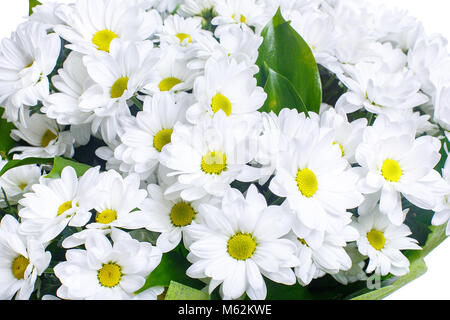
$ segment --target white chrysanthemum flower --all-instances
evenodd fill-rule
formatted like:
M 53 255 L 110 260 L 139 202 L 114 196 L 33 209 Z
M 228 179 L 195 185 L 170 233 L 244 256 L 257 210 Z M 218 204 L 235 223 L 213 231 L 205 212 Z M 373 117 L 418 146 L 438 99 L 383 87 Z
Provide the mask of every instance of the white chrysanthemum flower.
M 301 36 L 310 47 L 313 54 L 318 64 L 326 65 L 330 63 L 334 63 L 336 60 L 334 50 L 337 39 L 335 36 L 335 26 L 330 16 L 318 10 L 310 10 L 303 14 L 297 11 L 292 12 L 289 16 L 289 20 L 292 20 L 291 25 Z
M 17 129 L 12 130 L 11 137 L 18 141 L 23 140 L 31 146 L 18 146 L 9 151 L 14 154 L 14 159 L 22 159 L 30 157 L 47 158 L 52 158 L 56 156 L 61 156 L 72 157 L 74 153 L 74 139 L 69 131 L 63 131 L 61 126 L 59 126 L 55 120 L 50 119 L 45 115 L 36 113 L 30 116 L 28 111 L 24 116 L 23 122 L 19 122 L 15 124 Z
M 96 211 L 95 222 L 88 224 L 86 228 L 95 228 L 99 229 L 112 228 L 137 229 L 144 228 L 147 224 L 148 220 L 148 216 L 143 212 L 136 210 L 147 196 L 147 191 L 140 188 L 140 180 L 138 175 L 134 174 L 129 175 L 125 178 L 115 171 L 109 171 L 99 174 L 97 190 L 104 196 L 97 198 L 93 209 Z
M 76 300 L 122 300 L 135 298 L 134 293 L 144 285 L 146 277 L 157 267 L 161 260 L 162 255 L 160 250 L 149 243 L 135 240 L 125 232 L 114 232 L 112 236 L 113 244 L 104 236 L 98 233 L 87 239 L 85 246 L 86 250 L 77 249 L 67 250 L 66 255 L 67 261 L 58 264 L 54 269 L 55 274 L 63 285 L 57 289 L 58 298 Z
M 201 25 L 201 18 L 197 17 L 189 18 L 184 18 L 178 15 L 171 15 L 165 19 L 164 24 L 159 35 L 162 46 L 167 45 L 174 45 L 180 48 L 186 48 L 190 46 L 197 41 L 197 36 L 200 34 L 209 34 L 209 31 L 202 30 Z
M 177 8 L 183 1 L 184 0 L 159 0 L 155 1 L 153 0 L 153 6 L 160 12 L 162 12 L 173 13 Z
M 245 166 L 253 159 L 254 149 L 254 142 L 259 131 L 244 121 L 234 121 L 226 116 L 221 110 L 211 119 L 206 119 L 195 126 L 186 125 L 179 123 L 175 126 L 171 139 L 171 144 L 166 145 L 160 156 L 160 162 L 171 171 L 168 175 L 177 177 L 177 182 L 173 184 L 166 190 L 166 194 L 180 192 L 181 197 L 187 201 L 197 200 L 208 195 L 221 197 L 232 182 L 237 179 Z
M 440 160 L 441 143 L 438 139 L 430 136 L 423 136 L 415 139 L 415 127 L 413 122 L 402 123 L 389 121 L 386 117 L 379 116 L 372 127 L 368 127 L 364 134 L 363 141 L 356 150 L 356 160 L 362 167 L 360 171 L 361 179 L 358 184 L 358 189 L 365 194 L 373 194 L 378 196 L 380 200 L 380 211 L 388 216 L 392 223 L 396 225 L 401 225 L 405 219 L 405 211 L 402 210 L 401 195 L 415 205 L 424 209 L 433 209 L 439 196 L 444 195 L 449 187 L 434 168 Z
M 187 91 L 192 90 L 194 81 L 199 74 L 200 73 L 190 70 L 187 66 L 188 60 L 185 54 L 180 51 L 176 46 L 168 46 L 161 50 L 159 59 L 152 71 L 154 75 L 153 81 L 146 85 L 143 91 L 151 95 L 161 92 L 168 92 L 166 91 L 174 92 Z
M 262 88 L 257 86 L 257 81 L 253 76 L 258 71 L 254 68 L 249 66 L 244 62 L 238 63 L 232 59 L 225 57 L 218 60 L 212 59 L 208 60 L 205 67 L 205 75 L 197 78 L 194 84 L 194 94 L 198 102 L 194 104 L 188 109 L 186 117 L 192 123 L 196 123 L 205 117 L 211 117 L 221 109 L 228 116 L 241 118 L 254 115 L 263 105 L 267 97 L 267 95 Z
M 348 271 L 352 266 L 352 261 L 345 249 L 347 242 L 358 240 L 359 234 L 355 229 L 347 224 L 343 224 L 338 232 L 329 233 L 325 232 L 321 234 L 310 229 L 303 225 L 298 221 L 294 221 L 293 230 L 287 238 L 296 244 L 297 248 L 296 253 L 300 263 L 294 270 L 299 283 L 304 286 L 308 285 L 312 280 L 328 274 L 334 275 L 342 271 Z M 348 223 L 352 222 L 349 218 Z
M 34 290 L 35 283 L 38 277 L 46 270 L 49 265 L 51 258 L 50 252 L 45 252 L 44 245 L 35 239 L 23 236 L 19 231 L 20 223 L 10 215 L 5 215 L 0 222 L 0 259 L 2 262 L 0 266 L 0 299 L 5 300 L 14 298 L 17 300 L 28 300 Z
M 164 252 L 168 252 L 174 249 L 182 240 L 185 247 L 188 248 L 191 242 L 189 238 L 189 234 L 184 231 L 186 227 L 192 224 L 196 224 L 202 222 L 199 206 L 203 203 L 213 204 L 220 201 L 217 198 L 209 197 L 200 201 L 187 202 L 180 198 L 169 198 L 164 195 L 164 191 L 159 185 L 149 185 L 147 189 L 150 196 L 143 201 L 139 208 L 149 217 L 149 221 L 146 227 L 149 231 L 161 233 L 157 240 L 156 246 Z
M 450 158 L 447 158 L 443 170 L 442 168 L 442 173 L 443 179 L 448 183 L 449 189 L 447 193 L 439 198 L 437 203 L 433 210 L 435 212 L 432 220 L 432 224 L 437 226 L 447 223 L 446 232 L 447 235 L 450 235 L 450 223 L 448 223 L 450 216 L 450 162 Z
M 271 182 L 269 188 L 276 195 L 287 198 L 289 207 L 296 212 L 298 219 L 308 228 L 320 231 L 332 230 L 335 223 L 339 224 L 342 219 L 348 219 L 348 209 L 354 208 L 361 204 L 364 198 L 356 189 L 358 177 L 353 168 L 349 168 L 349 162 L 342 157 L 342 153 L 339 147 L 333 144 L 334 140 L 333 132 L 327 128 L 321 129 L 316 127 L 290 141 L 288 147 L 280 153 L 274 178 Z
M 422 85 L 422 90 L 429 95 L 433 96 L 435 92 L 436 87 L 430 76 L 433 71 L 440 68 L 442 62 L 449 58 L 449 54 L 447 46 L 447 40 L 437 34 L 432 37 L 422 37 L 417 41 L 412 49 L 408 51 L 408 68 L 414 71 Z
M 367 121 L 365 118 L 356 120 L 350 123 L 348 120 L 346 115 L 338 113 L 333 107 L 327 111 L 321 114 L 320 124 L 321 128 L 329 128 L 334 130 L 334 140 L 333 144 L 339 146 L 343 158 L 345 158 L 351 164 L 356 163 L 355 156 L 356 148 L 362 141 L 362 137 L 364 130 L 367 126 Z
M 144 102 L 143 111 L 139 112 L 136 117 L 129 123 L 123 126 L 124 133 L 120 137 L 122 143 L 115 148 L 114 153 L 115 158 L 119 160 L 132 169 L 131 171 L 138 173 L 142 180 L 146 180 L 158 167 L 160 155 L 165 146 L 171 142 L 171 138 L 174 128 L 177 123 L 186 123 L 185 116 L 187 108 L 190 104 L 192 98 L 187 94 L 179 94 L 175 96 L 169 93 L 165 92 L 146 98 Z
M 85 112 L 95 112 L 96 117 L 94 118 L 92 128 L 94 132 L 100 131 L 103 138 L 106 142 L 111 142 L 122 130 L 119 121 L 121 117 L 127 117 L 131 115 L 127 101 L 132 98 L 152 80 L 152 67 L 157 63 L 157 55 L 153 46 L 152 42 L 148 41 L 137 43 L 125 43 L 115 39 L 111 44 L 109 53 L 99 51 L 97 54 L 84 57 L 84 62 L 87 68 L 88 73 L 96 84 L 85 91 L 81 97 L 80 108 Z
M 291 268 L 297 265 L 298 261 L 294 255 L 295 245 L 289 240 L 281 238 L 290 231 L 290 216 L 283 208 L 276 206 L 267 206 L 266 200 L 257 190 L 255 186 L 251 186 L 247 192 L 246 199 L 238 190 L 230 188 L 224 195 L 221 209 L 206 204 L 200 205 L 200 211 L 203 216 L 204 224 L 198 224 L 187 227 L 187 232 L 191 234 L 194 241 L 189 248 L 188 260 L 193 263 L 186 273 L 192 278 L 211 278 L 208 289 L 210 294 L 219 284 L 221 296 L 225 299 L 238 299 L 245 293 L 252 299 L 265 299 L 267 290 L 263 275 L 275 282 L 291 285 L 295 284 L 295 276 Z
M 49 242 L 58 236 L 67 226 L 82 227 L 88 223 L 92 215 L 89 211 L 94 207 L 95 202 L 101 195 L 96 189 L 96 185 L 99 178 L 99 168 L 93 168 L 88 170 L 79 180 L 73 167 L 67 167 L 63 169 L 60 179 L 49 179 L 41 176 L 40 183 L 32 186 L 33 192 L 25 194 L 23 199 L 19 201 L 20 206 L 19 215 L 22 219 L 21 228 L 21 232 L 24 234 L 37 237 L 43 242 Z
M 283 108 L 277 116 L 274 112 L 266 113 L 262 113 L 262 121 L 263 129 L 262 134 L 258 137 L 257 148 L 257 152 L 255 156 L 255 161 L 260 165 L 257 167 L 253 166 L 249 166 L 245 168 L 241 178 L 246 182 L 250 182 L 259 180 L 260 184 L 264 185 L 274 173 L 278 164 L 282 152 L 286 151 L 291 140 L 302 136 L 311 134 L 311 132 L 319 129 L 319 119 L 318 115 L 314 113 L 309 113 L 308 119 L 304 113 L 300 113 L 295 109 Z
M 450 132 L 450 83 L 444 86 L 440 86 L 437 90 L 436 98 L 436 102 L 434 106 L 434 111 L 433 120 L 435 121 L 446 130 Z
M 71 52 L 64 62 L 63 68 L 58 70 L 58 74 L 52 78 L 52 82 L 58 92 L 50 95 L 44 102 L 41 111 L 46 114 L 49 118 L 57 120 L 58 124 L 63 125 L 78 125 L 90 123 L 95 115 L 93 111 L 86 111 L 80 108 L 80 98 L 86 90 L 94 84 L 93 80 L 90 78 L 82 59 L 83 55 L 75 52 Z
M 245 1 L 237 0 L 226 0 L 218 1 L 216 0 L 214 8 L 218 15 L 212 19 L 212 24 L 218 26 L 215 32 L 218 37 L 223 33 L 228 32 L 228 28 L 234 25 L 238 25 L 244 28 L 247 27 L 247 28 L 251 27 L 255 28 L 256 33 L 260 33 L 271 17 L 266 13 L 265 6 L 265 1 L 257 0 L 249 0 Z
M 366 269 L 367 274 L 374 272 L 379 275 L 384 276 L 390 273 L 396 276 L 402 276 L 408 273 L 410 262 L 401 252 L 401 250 L 421 250 L 421 247 L 417 245 L 417 240 L 410 238 L 411 232 L 408 226 L 404 224 L 397 226 L 391 223 L 385 214 L 383 214 L 376 208 L 359 217 L 357 221 L 352 225 L 360 232 L 360 237 L 357 241 L 358 250 L 362 254 L 369 257 L 369 263 Z
M 341 96 L 336 105 L 336 110 L 351 113 L 360 109 L 364 108 L 368 111 L 375 114 L 384 114 L 388 116 L 393 113 L 407 109 L 411 109 L 426 103 L 429 100 L 427 96 L 420 92 L 421 87 L 421 83 L 411 70 L 405 68 L 398 72 L 390 72 L 384 64 L 368 63 L 361 63 L 354 66 L 345 66 L 345 70 L 350 76 L 341 76 L 340 79 L 350 91 Z
M 26 22 L 18 26 L 17 31 L 13 32 L 10 39 L 6 38 L 2 40 L 0 47 L 0 103 L 7 106 L 6 111 L 4 116 L 11 121 L 17 121 L 20 113 L 23 114 L 24 110 L 23 106 L 33 106 L 37 104 L 39 100 L 45 99 L 49 93 L 49 81 L 47 77 L 54 69 L 61 50 L 61 42 L 59 37 L 53 33 L 47 33 L 47 29 L 45 25 L 35 22 Z
M 67 48 L 85 54 L 91 54 L 97 51 L 109 52 L 111 43 L 115 39 L 119 38 L 123 41 L 142 41 L 151 37 L 162 24 L 160 15 L 154 10 L 146 11 L 135 1 L 107 0 L 78 0 L 73 6 L 67 5 L 61 8 L 56 13 L 58 18 L 64 21 L 65 25 L 59 25 L 55 27 L 55 32 L 68 42 Z
M 22 198 L 23 194 L 31 191 L 31 186 L 39 182 L 39 178 L 41 177 L 41 168 L 36 165 L 28 165 L 11 169 L 1 176 L 0 177 L 0 207 L 4 207 L 8 203 L 11 205 L 15 205 Z M 0 170 L 8 162 L 6 161 L 0 160 Z M 5 193 L 6 198 L 5 200 L 3 192 Z

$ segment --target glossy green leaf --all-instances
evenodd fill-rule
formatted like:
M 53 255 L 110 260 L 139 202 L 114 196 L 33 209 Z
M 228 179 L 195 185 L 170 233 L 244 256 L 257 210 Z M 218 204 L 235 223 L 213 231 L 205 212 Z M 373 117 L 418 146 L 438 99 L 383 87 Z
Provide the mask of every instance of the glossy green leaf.
M 263 107 L 260 111 L 268 112 L 272 111 L 277 114 L 284 108 L 295 109 L 304 112 L 308 115 L 308 111 L 304 103 L 296 90 L 292 85 L 290 81 L 280 74 L 276 72 L 272 69 L 265 63 L 264 68 L 267 79 L 264 89 L 268 96 Z
M 0 176 L 1 176 L 8 171 L 14 168 L 29 165 L 36 164 L 40 165 L 45 164 L 51 165 L 55 159 L 51 158 L 38 158 L 30 157 L 32 158 L 27 158 L 20 160 L 11 160 L 4 166 L 0 172 Z
M 136 293 L 139 293 L 156 286 L 169 287 L 172 280 L 173 281 L 198 289 L 201 289 L 204 285 L 201 281 L 191 278 L 186 275 L 186 270 L 189 268 L 190 264 L 181 252 L 180 246 L 170 252 L 163 254 L 161 262 L 156 269 L 152 271 L 150 275 L 147 277 L 145 285 Z
M 209 300 L 210 298 L 208 294 L 204 292 L 176 282 L 171 281 L 167 292 L 164 300 Z
M 8 122 L 4 119 L 0 119 L 0 156 L 3 158 L 7 158 L 8 152 L 15 146 L 16 142 L 12 139 L 10 135 L 12 130 L 15 129 L 14 125 L 12 123 Z M 4 109 L 0 107 L 0 117 L 3 115 Z
M 85 172 L 91 168 L 91 166 L 77 162 L 75 161 L 60 157 L 55 157 L 52 170 L 50 172 L 46 177 L 46 178 L 57 179 L 61 177 L 61 173 L 65 167 L 69 166 L 75 169 L 76 173 L 77 173 L 78 177 L 81 177 Z
M 36 0 L 29 0 L 29 15 L 30 17 L 33 13 L 33 9 L 34 7 L 42 4 L 42 3 Z
M 283 17 L 279 9 L 269 24 L 263 30 L 262 35 L 264 39 L 262 44 L 259 49 L 259 54 L 257 64 L 260 68 L 260 72 L 257 76 L 258 84 L 264 87 L 270 76 L 265 70 L 266 63 L 272 70 L 286 78 L 291 84 L 296 91 L 306 107 L 308 111 L 319 112 L 322 99 L 322 89 L 319 70 L 317 64 L 310 48 L 308 45 Z M 303 112 L 303 107 L 298 111 Z

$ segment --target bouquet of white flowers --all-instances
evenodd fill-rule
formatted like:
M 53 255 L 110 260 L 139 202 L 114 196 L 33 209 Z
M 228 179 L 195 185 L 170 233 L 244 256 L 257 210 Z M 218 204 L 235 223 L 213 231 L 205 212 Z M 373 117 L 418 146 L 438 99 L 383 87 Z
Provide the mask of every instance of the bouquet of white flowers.
M 0 165 L 0 299 L 274 299 L 380 299 L 427 271 L 423 258 L 450 234 L 450 162 L 447 157 L 450 122 L 450 57 L 444 37 L 426 34 L 420 22 L 405 12 L 354 0 L 77 0 L 71 4 L 30 2 L 30 17 L 0 44 L 0 148 L 2 159 Z

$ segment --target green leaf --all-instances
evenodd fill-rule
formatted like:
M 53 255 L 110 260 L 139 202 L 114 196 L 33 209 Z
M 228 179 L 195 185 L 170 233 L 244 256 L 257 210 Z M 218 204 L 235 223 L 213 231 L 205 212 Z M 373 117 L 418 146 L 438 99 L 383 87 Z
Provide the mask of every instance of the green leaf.
M 401 277 L 392 284 L 370 292 L 356 297 L 351 300 L 381 300 L 410 282 L 416 279 L 422 275 L 427 271 L 427 267 L 423 259 L 420 259 L 413 262 L 410 266 L 410 272 L 404 276 Z
M 296 109 L 300 111 L 305 112 L 308 116 L 308 111 L 303 101 L 296 90 L 288 79 L 276 72 L 267 65 L 267 63 L 264 63 L 264 68 L 267 79 L 264 89 L 268 96 L 261 111 L 268 112 L 272 111 L 278 114 L 284 108 Z
M 281 284 L 265 279 L 267 288 L 267 295 L 266 299 L 269 300 L 314 300 L 314 297 L 309 291 L 306 287 L 304 287 L 297 283 L 295 285 L 289 286 Z
M 81 177 L 85 172 L 91 168 L 91 166 L 77 162 L 75 161 L 60 157 L 55 157 L 54 160 L 53 167 L 49 174 L 44 177 L 52 179 L 57 179 L 61 177 L 61 173 L 65 167 L 69 166 L 75 169 L 76 173 L 77 173 L 78 177 Z
M 42 4 L 42 3 L 36 0 L 29 0 L 29 15 L 30 17 L 33 13 L 33 9 L 34 7 Z
M 182 245 L 177 247 L 177 248 L 170 252 L 163 254 L 161 262 L 155 270 L 148 276 L 144 285 L 137 293 L 140 293 L 150 288 L 157 286 L 170 287 L 171 280 L 197 289 L 201 289 L 204 285 L 201 281 L 191 278 L 186 275 L 186 271 L 190 265 L 181 250 Z
M 38 158 L 33 157 L 29 158 L 26 158 L 22 160 L 11 160 L 4 166 L 0 172 L 0 177 L 8 171 L 14 168 L 28 165 L 37 164 L 39 165 L 44 164 L 52 164 L 54 160 L 53 158 Z
M 7 158 L 7 156 L 10 150 L 15 146 L 16 142 L 12 139 L 10 135 L 12 130 L 15 129 L 14 125 L 4 119 L 0 119 L 0 156 L 3 158 Z M 4 109 L 0 107 L 0 117 L 4 114 Z
M 164 300 L 211 300 L 208 294 L 204 292 L 176 282 L 171 281 L 167 292 Z
M 310 48 L 300 35 L 291 27 L 290 23 L 285 21 L 279 9 L 275 16 L 263 30 L 262 35 L 264 39 L 262 44 L 259 49 L 259 54 L 257 64 L 260 68 L 260 72 L 257 76 L 259 86 L 265 86 L 270 75 L 265 72 L 265 63 L 275 72 L 281 75 L 288 80 L 296 91 L 306 107 L 307 110 L 319 113 L 322 97 L 322 88 L 319 70 L 317 64 Z M 303 107 L 298 110 L 303 113 Z M 273 100 L 270 96 L 268 100 Z

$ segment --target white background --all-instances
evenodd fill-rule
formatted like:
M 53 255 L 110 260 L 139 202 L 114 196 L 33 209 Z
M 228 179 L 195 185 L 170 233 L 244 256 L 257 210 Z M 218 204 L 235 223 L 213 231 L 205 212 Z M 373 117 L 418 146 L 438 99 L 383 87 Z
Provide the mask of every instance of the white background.
M 441 299 L 450 300 L 450 239 L 448 239 L 425 259 L 428 267 L 428 272 L 422 277 L 407 285 L 390 296 L 386 299 L 418 299 L 422 300 L 433 299 Z M 448 17 L 450 10 L 450 2 L 445 0 L 369 0 L 374 2 L 383 3 L 390 6 L 397 6 L 401 8 L 408 9 L 412 15 L 418 17 L 424 24 L 427 33 L 433 33 L 437 32 L 442 34 L 448 39 L 450 39 L 450 21 Z M 28 13 L 28 0 L 0 0 L 0 39 L 9 36 Z M 68 0 L 59 0 L 59 2 L 71 2 Z M 47 0 L 41 0 L 41 2 L 50 2 Z

